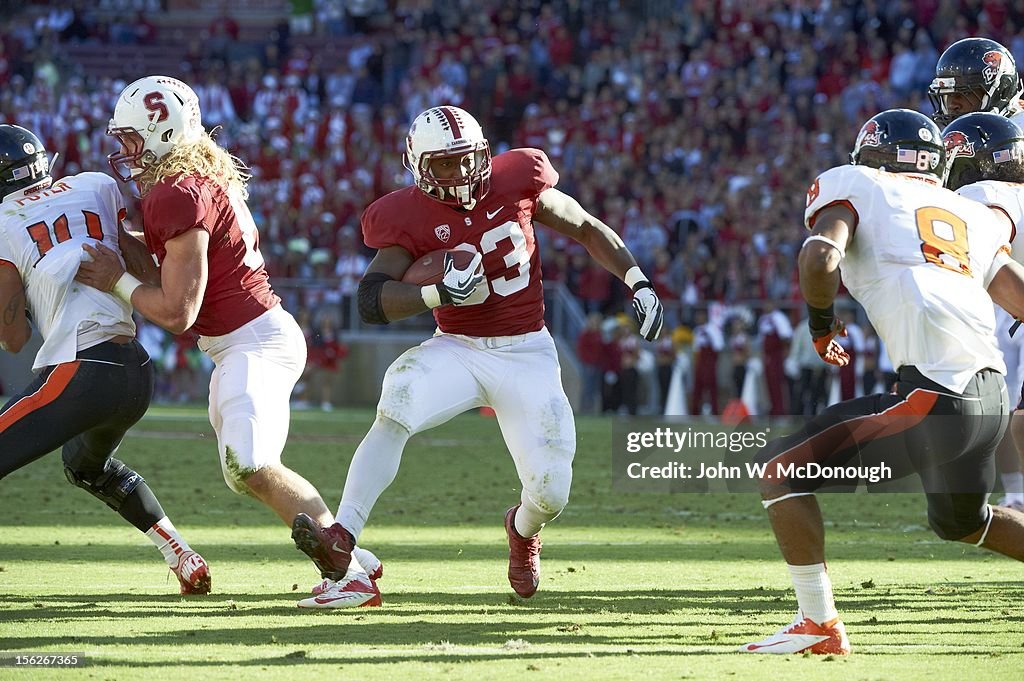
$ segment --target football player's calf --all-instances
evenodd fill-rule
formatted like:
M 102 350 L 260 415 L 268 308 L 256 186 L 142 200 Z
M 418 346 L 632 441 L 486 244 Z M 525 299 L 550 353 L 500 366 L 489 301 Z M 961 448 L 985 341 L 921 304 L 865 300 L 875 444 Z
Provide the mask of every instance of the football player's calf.
M 145 534 L 161 553 L 167 565 L 179 580 L 181 594 L 188 595 L 208 594 L 211 589 L 211 578 L 208 566 L 203 558 L 191 548 L 167 516 L 142 476 L 112 456 L 98 465 L 92 457 L 83 454 L 83 449 L 72 448 L 65 453 L 65 475 L 69 481 L 102 501 Z

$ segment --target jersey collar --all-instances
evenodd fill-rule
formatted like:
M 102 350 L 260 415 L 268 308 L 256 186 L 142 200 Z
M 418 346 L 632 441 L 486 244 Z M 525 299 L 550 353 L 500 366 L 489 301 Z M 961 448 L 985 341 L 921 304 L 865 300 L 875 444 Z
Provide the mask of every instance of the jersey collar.
M 3 202 L 7 202 L 9 200 L 15 200 L 27 198 L 29 195 L 49 188 L 52 183 L 52 177 L 46 177 L 39 182 L 24 189 L 15 191 L 8 194 L 3 198 Z

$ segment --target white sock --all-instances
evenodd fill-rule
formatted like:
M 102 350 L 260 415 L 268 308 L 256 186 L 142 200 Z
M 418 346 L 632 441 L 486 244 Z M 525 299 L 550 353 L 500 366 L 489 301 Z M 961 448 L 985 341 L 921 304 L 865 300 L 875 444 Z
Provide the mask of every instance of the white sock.
M 824 563 L 809 565 L 788 565 L 801 613 L 806 617 L 817 623 L 821 624 L 838 617 L 838 612 L 835 606 L 831 583 Z
M 553 514 L 548 512 L 543 511 L 532 502 L 524 492 L 521 501 L 521 505 L 517 510 L 514 519 L 514 526 L 517 533 L 524 538 L 529 538 L 539 533 L 546 523 L 557 517 L 558 513 Z
M 1001 473 L 1000 477 L 1005 491 L 1006 503 L 1019 502 L 1024 503 L 1024 473 L 1020 472 L 1013 472 L 1011 473 Z
M 336 520 L 357 539 L 360 534 L 377 499 L 396 477 L 404 448 L 411 434 L 403 426 L 388 418 L 378 415 L 374 423 L 355 451 L 348 473 Z
M 168 517 L 164 516 L 145 533 L 162 554 L 167 565 L 173 569 L 178 565 L 181 555 L 191 549 L 176 529 Z

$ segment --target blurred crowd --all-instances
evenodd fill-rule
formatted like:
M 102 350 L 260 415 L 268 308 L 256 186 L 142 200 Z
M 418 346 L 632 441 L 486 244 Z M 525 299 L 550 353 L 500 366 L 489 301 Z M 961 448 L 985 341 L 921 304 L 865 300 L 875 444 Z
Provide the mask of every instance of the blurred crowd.
M 343 311 L 369 259 L 359 234 L 359 213 L 372 200 L 411 181 L 400 160 L 408 124 L 421 109 L 441 103 L 460 105 L 478 117 L 496 153 L 519 145 L 544 148 L 562 177 L 558 186 L 619 232 L 666 302 L 668 337 L 691 334 L 696 349 L 711 308 L 728 310 L 715 324 L 725 354 L 749 353 L 760 359 L 769 383 L 776 364 L 769 355 L 790 350 L 788 337 L 777 351 L 767 343 L 760 322 L 779 309 L 791 328 L 800 325 L 795 257 L 803 238 L 804 190 L 819 172 L 845 161 L 861 123 L 878 111 L 900 105 L 931 113 L 925 91 L 941 48 L 969 34 L 991 36 L 1024 60 L 1024 5 L 991 0 L 664 0 L 617 2 L 581 0 L 305 0 L 258 41 L 248 41 L 230 3 L 221 3 L 210 23 L 175 48 L 180 60 L 177 76 L 194 86 L 201 100 L 205 125 L 253 170 L 250 202 L 272 277 L 316 279 L 323 285 L 296 288 L 289 305 L 308 312 L 314 329 L 326 315 L 335 329 L 347 323 Z M 128 62 L 121 74 L 93 75 L 65 56 L 67 43 L 159 45 L 166 27 L 152 20 L 157 0 L 104 0 L 93 2 L 31 4 L 0 18 L 0 120 L 32 127 L 62 159 L 59 171 L 103 170 L 112 143 L 103 133 L 120 88 L 141 74 Z M 572 241 L 540 230 L 545 280 L 563 282 L 588 312 L 612 321 L 629 306 L 627 291 Z

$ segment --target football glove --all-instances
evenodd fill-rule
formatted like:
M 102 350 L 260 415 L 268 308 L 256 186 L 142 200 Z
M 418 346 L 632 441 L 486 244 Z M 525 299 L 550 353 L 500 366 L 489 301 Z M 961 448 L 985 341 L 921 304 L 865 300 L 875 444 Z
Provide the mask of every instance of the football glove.
M 444 257 L 444 275 L 441 283 L 437 287 L 442 305 L 452 304 L 460 305 L 466 302 L 483 282 L 485 278 L 482 265 L 482 256 L 478 251 L 469 264 L 463 269 L 456 268 L 453 257 L 447 252 Z
M 650 281 L 642 281 L 635 284 L 633 288 L 633 298 L 632 303 L 640 325 L 639 333 L 646 341 L 655 341 L 659 336 L 662 329 L 664 316 L 663 307 Z
M 849 363 L 850 357 L 843 347 L 834 339 L 838 336 L 846 338 L 847 334 L 844 322 L 836 318 L 827 331 L 822 335 L 815 337 L 812 332 L 812 342 L 820 358 L 827 363 L 836 366 L 844 366 Z

